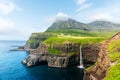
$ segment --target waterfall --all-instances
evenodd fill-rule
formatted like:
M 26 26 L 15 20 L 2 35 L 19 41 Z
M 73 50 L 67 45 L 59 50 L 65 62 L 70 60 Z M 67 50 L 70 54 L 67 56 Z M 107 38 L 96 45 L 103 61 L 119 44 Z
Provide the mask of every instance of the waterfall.
M 80 65 L 77 67 L 82 68 L 84 68 L 82 55 L 82 48 L 81 50 L 82 46 L 81 44 L 80 46 Z

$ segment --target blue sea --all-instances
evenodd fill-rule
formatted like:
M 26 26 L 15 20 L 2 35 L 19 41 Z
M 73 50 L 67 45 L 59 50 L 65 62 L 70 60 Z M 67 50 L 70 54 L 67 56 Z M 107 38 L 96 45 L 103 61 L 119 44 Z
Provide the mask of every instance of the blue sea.
M 29 53 L 25 51 L 9 51 L 11 50 L 18 47 L 19 46 L 21 46 L 25 44 L 25 41 L 0 41 L 0 80 L 84 80 L 82 79 L 83 77 L 83 70 L 80 69 L 76 67 L 73 67 L 65 69 L 51 68 L 46 65 L 42 65 L 28 68 L 20 62 L 29 55 Z

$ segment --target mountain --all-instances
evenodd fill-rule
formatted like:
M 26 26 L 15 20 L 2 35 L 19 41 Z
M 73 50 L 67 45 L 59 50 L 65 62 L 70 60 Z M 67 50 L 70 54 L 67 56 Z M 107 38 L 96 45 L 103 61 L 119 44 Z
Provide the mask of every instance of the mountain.
M 52 24 L 47 30 L 47 31 L 60 30 L 73 29 L 87 30 L 89 26 L 86 24 L 76 21 L 72 19 L 69 19 L 64 21 L 60 20 L 62 21 L 57 21 Z
M 108 21 L 96 21 L 86 24 L 87 23 L 82 23 L 72 19 L 67 19 L 69 20 L 62 20 L 54 22 L 47 30 L 48 31 L 63 30 L 76 29 L 88 31 L 86 30 L 94 31 L 92 30 L 97 31 L 103 31 L 104 30 L 105 31 L 110 30 L 108 31 L 120 30 L 120 24 L 116 24 Z
M 108 21 L 95 21 L 93 22 L 92 22 L 88 24 L 91 28 L 89 29 L 98 30 L 120 30 L 120 25 L 118 24 L 113 23 Z

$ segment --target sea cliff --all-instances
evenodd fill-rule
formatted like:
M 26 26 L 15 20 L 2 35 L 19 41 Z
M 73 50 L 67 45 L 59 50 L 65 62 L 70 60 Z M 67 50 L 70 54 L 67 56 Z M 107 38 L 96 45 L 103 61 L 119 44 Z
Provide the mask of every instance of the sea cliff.
M 39 65 L 45 63 L 43 64 L 48 64 L 48 66 L 52 67 L 65 68 L 73 66 L 75 66 L 79 65 L 80 56 L 80 52 L 79 48 L 81 44 L 77 43 L 65 42 L 64 44 L 60 44 L 52 45 L 53 43 L 49 45 L 47 45 L 44 41 L 39 44 L 38 48 L 35 49 L 31 49 L 30 48 L 30 46 L 28 50 L 28 47 L 27 48 L 28 51 L 30 49 L 30 52 L 29 56 L 23 60 L 23 64 L 25 64 L 25 65 L 30 67 L 31 66 Z M 85 67 L 90 67 L 88 66 L 92 65 L 96 62 L 99 50 L 101 45 L 96 43 L 96 44 L 91 43 L 87 43 L 85 44 L 84 44 L 82 48 L 83 58 L 84 63 Z M 31 45 L 27 43 L 25 47 L 28 45 Z
M 119 78 L 118 73 L 119 75 L 119 69 L 118 67 L 120 59 L 119 61 L 120 54 L 119 56 L 120 49 L 119 44 L 120 46 L 119 40 L 120 42 L 120 33 L 119 33 L 114 36 L 113 37 L 114 34 L 118 32 L 119 31 L 110 30 L 106 32 L 106 27 L 105 29 L 95 29 L 95 31 L 91 31 L 94 29 L 90 29 L 86 28 L 86 27 L 89 27 L 84 24 L 76 22 L 72 20 L 72 22 L 68 20 L 67 22 L 62 21 L 55 23 L 46 31 L 42 33 L 33 33 L 28 40 L 25 45 L 22 49 L 29 51 L 30 54 L 29 54 L 27 58 L 25 58 L 22 62 L 23 64 L 29 67 L 39 65 L 47 64 L 49 67 L 64 68 L 75 66 L 79 65 L 80 59 L 80 45 L 82 45 L 82 52 L 83 62 L 85 69 L 85 71 L 84 80 L 110 80 L 114 77 Z M 108 25 L 109 28 L 112 23 L 109 26 L 108 23 L 110 22 L 104 22 L 105 24 L 104 26 Z M 99 22 L 95 22 L 95 24 L 90 24 L 95 26 L 98 25 Z M 117 70 L 116 71 L 116 74 L 113 74 L 113 69 Z M 103 21 L 101 24 L 101 21 L 99 26 L 101 26 L 102 23 L 103 25 Z M 71 26 L 71 22 L 73 24 L 74 22 L 74 27 L 72 24 Z M 109 37 L 113 36 L 112 38 Z
M 119 47 L 120 43 L 120 33 L 118 33 L 105 42 L 104 43 L 101 47 L 97 61 L 95 65 L 91 66 L 89 70 L 86 71 L 84 79 L 87 80 L 118 80 L 120 79 L 119 74 L 120 74 L 119 71 L 120 71 L 119 68 L 119 62 L 120 58 L 119 60 L 120 54 L 120 45 Z

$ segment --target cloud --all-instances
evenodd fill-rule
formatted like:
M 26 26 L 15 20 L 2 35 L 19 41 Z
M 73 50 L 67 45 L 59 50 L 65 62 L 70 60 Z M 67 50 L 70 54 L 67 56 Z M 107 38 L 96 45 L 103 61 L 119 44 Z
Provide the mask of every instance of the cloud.
M 1 32 L 15 28 L 14 27 L 15 23 L 12 21 L 11 20 L 0 17 L 0 32 Z
M 77 13 L 75 15 L 75 19 L 76 19 L 83 22 L 88 23 L 92 21 L 98 20 L 102 20 L 109 21 L 116 23 L 120 23 L 120 9 L 119 11 L 120 4 L 119 6 L 120 1 L 119 0 L 113 1 L 115 0 L 105 0 L 105 2 L 101 1 L 98 1 L 100 2 L 93 0 L 95 1 L 90 0 L 92 1 L 88 4 L 93 4 L 91 5 L 92 7 L 83 11 L 82 12 L 80 8 L 79 8 Z M 83 2 L 83 4 L 87 3 L 87 0 Z
M 87 0 L 77 0 L 77 4 L 80 5 L 84 4 L 86 1 Z
M 110 14 L 106 13 L 101 13 L 94 15 L 87 19 L 90 21 L 101 20 L 110 21 L 116 23 L 120 23 L 120 18 L 118 17 L 116 17 Z
M 15 11 L 21 11 L 21 8 L 19 7 L 15 4 L 14 4 L 12 0 L 0 0 L 0 12 L 5 15 L 6 15 Z
M 59 11 L 56 15 L 48 19 L 48 22 L 52 23 L 58 21 L 65 21 L 69 19 L 70 18 L 67 14 L 60 12 Z
M 21 11 L 22 9 L 16 5 L 13 1 L 14 0 L 0 0 L 0 37 L 1 35 L 0 39 L 6 39 L 4 38 L 9 39 L 13 39 L 16 37 L 20 37 L 22 34 L 23 33 L 21 29 L 17 27 L 16 26 L 15 22 L 10 18 L 7 16 L 16 11 Z M 14 38 L 10 38 L 13 37 L 14 37 Z
M 60 12 L 58 13 L 57 14 L 55 18 L 56 21 L 63 20 L 64 21 L 65 19 L 65 21 L 69 19 L 69 16 L 67 14 Z
M 80 6 L 77 10 L 78 13 L 80 11 L 86 9 L 92 6 L 93 5 L 89 3 L 85 3 L 85 4 Z
M 18 27 L 16 27 L 16 23 L 15 25 L 14 21 L 11 20 L 11 19 L 0 17 L 0 39 L 4 40 L 5 39 L 12 39 L 10 40 L 18 39 L 16 40 L 28 39 L 28 36 L 30 36 L 32 32 L 40 31 L 38 30 L 40 29 L 36 28 L 29 27 L 29 31 L 27 27 L 22 27 L 24 28 Z
M 15 23 L 15 22 L 10 19 L 7 15 L 8 15 L 13 12 L 21 9 L 19 8 L 14 4 L 13 0 L 0 0 L 0 14 L 1 12 L 0 17 L 0 32 L 1 34 L 8 33 L 13 29 L 14 31 Z
M 94 20 L 110 20 L 114 18 L 109 14 L 104 13 L 100 13 L 95 15 L 94 15 L 89 18 L 89 19 L 93 21 Z
M 80 7 L 77 9 L 77 13 L 78 12 L 82 10 L 86 9 L 92 6 L 92 4 L 91 3 L 87 3 L 87 0 L 77 0 L 77 5 Z

